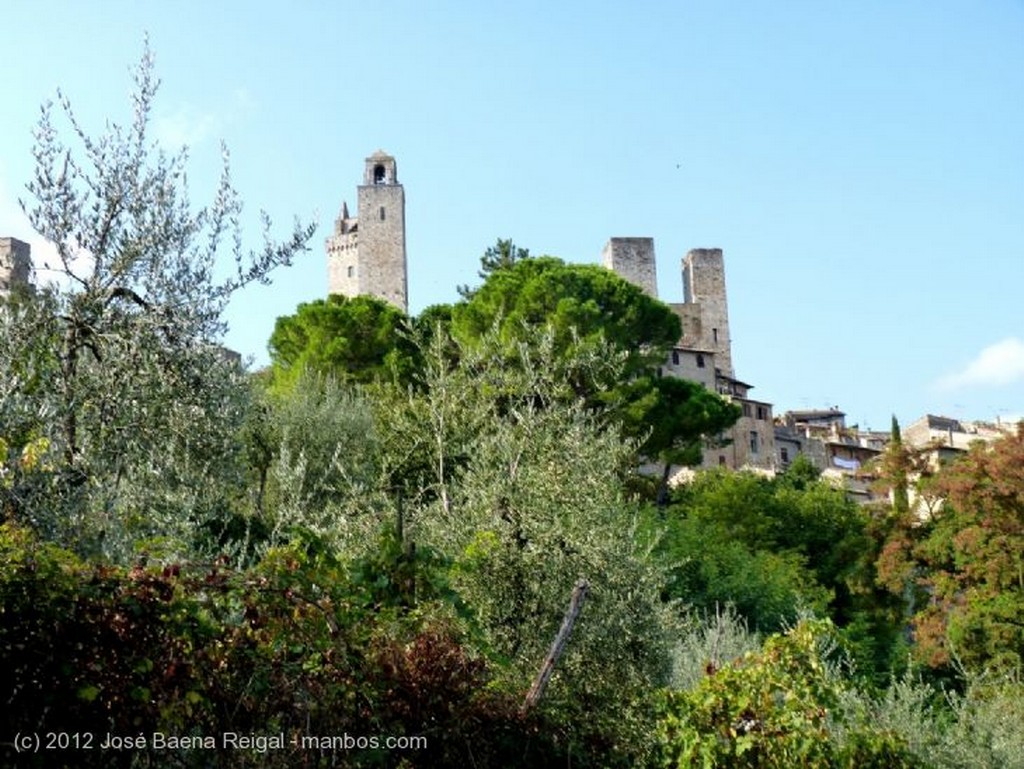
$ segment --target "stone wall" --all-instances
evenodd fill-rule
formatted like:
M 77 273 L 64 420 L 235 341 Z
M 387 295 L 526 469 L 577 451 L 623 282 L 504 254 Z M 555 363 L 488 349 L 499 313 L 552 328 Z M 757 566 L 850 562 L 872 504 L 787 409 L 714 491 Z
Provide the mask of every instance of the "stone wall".
M 358 257 L 358 230 L 354 228 L 355 221 L 347 217 L 339 217 L 335 229 L 335 233 L 326 240 L 328 279 L 328 293 L 354 297 L 360 293 L 357 273 Z
M 358 190 L 359 219 L 357 276 L 360 293 L 380 297 L 407 313 L 407 289 L 404 202 L 404 190 L 400 184 L 361 185 Z
M 652 237 L 613 237 L 607 243 L 602 252 L 602 262 L 605 267 L 615 272 L 621 277 L 639 287 L 651 297 L 658 298 L 654 242 Z
M 705 448 L 703 467 L 713 467 L 722 466 L 731 469 L 749 468 L 767 471 L 777 470 L 777 461 L 773 418 L 771 404 L 763 402 L 732 398 L 743 410 L 743 414 L 725 436 L 732 441 L 726 446 Z
M 709 349 L 702 344 L 703 338 L 703 329 L 701 308 L 700 304 L 685 304 L 673 303 L 668 306 L 679 316 L 682 327 L 682 336 L 680 342 L 681 346 L 696 349 Z
M 713 352 L 703 352 L 683 347 L 676 347 L 670 353 L 667 361 L 663 368 L 663 374 L 698 382 L 708 389 L 714 391 L 715 387 L 715 360 Z
M 695 304 L 700 306 L 700 337 L 694 341 L 694 346 L 715 350 L 718 367 L 725 376 L 734 377 L 732 362 L 724 265 L 722 249 L 692 249 L 684 258 L 682 264 L 684 295 L 684 304 Z

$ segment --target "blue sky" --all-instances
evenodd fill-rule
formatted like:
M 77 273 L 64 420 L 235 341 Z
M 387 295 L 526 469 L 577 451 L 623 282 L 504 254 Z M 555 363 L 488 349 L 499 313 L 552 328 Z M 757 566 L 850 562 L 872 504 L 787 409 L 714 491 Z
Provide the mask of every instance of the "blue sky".
M 0 234 L 33 239 L 16 203 L 31 175 L 31 132 L 40 104 L 61 86 L 88 128 L 128 119 L 129 74 L 148 30 L 162 81 L 154 130 L 163 143 L 191 146 L 190 189 L 196 205 L 211 198 L 222 139 L 231 150 L 234 178 L 246 202 L 253 245 L 258 245 L 257 211 L 263 207 L 285 231 L 295 215 L 320 221 L 312 249 L 267 287 L 248 288 L 231 304 L 228 344 L 263 363 L 274 320 L 327 291 L 323 241 L 343 200 L 353 204 L 365 157 L 380 147 L 395 155 L 406 194 L 410 310 L 456 299 L 455 286 L 475 281 L 479 255 L 499 237 L 571 261 L 596 263 L 609 236 L 653 236 L 663 300 L 681 300 L 680 259 L 690 247 L 724 248 L 736 371 L 779 411 L 839 405 L 858 424 L 884 430 L 893 412 L 905 423 L 927 412 L 977 419 L 1024 415 L 1024 3 L 1018 0 L 862 2 L 562 2 L 473 3 L 53 2 L 8 0 L 3 16 L 5 61 L 0 114 Z

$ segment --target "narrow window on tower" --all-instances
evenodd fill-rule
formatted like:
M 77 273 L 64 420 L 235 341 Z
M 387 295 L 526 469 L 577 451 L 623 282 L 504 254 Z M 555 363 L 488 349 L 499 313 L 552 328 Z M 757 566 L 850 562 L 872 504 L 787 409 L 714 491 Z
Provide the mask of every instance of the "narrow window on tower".
M 714 343 L 718 344 L 718 331 L 717 327 L 712 329 L 713 333 L 713 339 Z
M 698 368 L 705 368 L 705 363 L 704 356 L 698 353 L 696 357 L 696 363 Z
M 354 266 L 348 266 L 347 269 L 347 277 L 349 278 L 353 278 L 355 274 L 355 270 Z
M 386 217 L 385 216 L 385 207 L 381 206 L 379 210 L 379 217 L 381 221 L 384 221 Z

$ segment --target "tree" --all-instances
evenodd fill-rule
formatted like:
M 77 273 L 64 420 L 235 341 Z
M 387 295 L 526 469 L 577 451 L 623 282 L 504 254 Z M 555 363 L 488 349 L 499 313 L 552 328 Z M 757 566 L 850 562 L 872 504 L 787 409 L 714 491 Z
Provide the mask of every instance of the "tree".
M 739 406 L 708 390 L 700 383 L 673 377 L 643 376 L 632 380 L 609 392 L 606 398 L 613 407 L 613 411 L 622 421 L 626 434 L 639 440 L 641 455 L 664 465 L 658 493 L 658 503 L 663 506 L 668 503 L 668 485 L 671 468 L 675 465 L 693 466 L 701 463 L 705 439 L 721 433 L 734 424 L 742 412 Z
M 58 132 L 51 103 L 45 104 L 35 133 L 35 175 L 27 188 L 35 203 L 23 204 L 32 226 L 56 248 L 56 263 L 43 265 L 61 277 L 56 285 L 42 290 L 30 309 L 2 314 L 4 344 L 20 358 L 1 372 L 6 412 L 20 415 L 22 432 L 46 442 L 45 480 L 5 490 L 7 513 L 81 550 L 125 558 L 138 538 L 160 534 L 181 537 L 198 517 L 216 513 L 223 500 L 211 499 L 207 479 L 229 476 L 236 449 L 233 436 L 246 406 L 242 372 L 217 345 L 226 327 L 221 314 L 232 293 L 253 281 L 266 282 L 273 268 L 287 264 L 310 240 L 314 227 L 296 224 L 290 236 L 279 244 L 270 237 L 271 221 L 264 213 L 264 246 L 257 252 L 243 251 L 239 199 L 232 186 L 226 149 L 219 187 L 210 206 L 193 211 L 185 188 L 186 151 L 169 156 L 150 139 L 149 124 L 158 85 L 148 44 L 134 73 L 133 118 L 128 127 L 113 122 L 96 138 L 80 125 L 68 99 L 60 94 L 61 110 L 69 122 L 74 144 L 66 144 Z M 222 281 L 214 277 L 219 256 L 226 250 L 234 258 L 235 270 Z
M 968 668 L 996 667 L 1020 670 L 1024 662 L 1024 449 L 1024 425 L 1019 425 L 1016 433 L 1002 438 L 989 446 L 975 445 L 964 457 L 939 471 L 935 486 L 945 501 L 929 520 L 914 529 L 900 532 L 903 538 L 889 550 L 884 573 L 896 590 L 902 588 L 903 574 L 916 574 L 929 599 L 913 616 L 917 653 L 933 666 L 946 665 L 955 656 Z
M 552 327 L 558 351 L 594 344 L 599 338 L 628 354 L 627 377 L 662 363 L 669 347 L 679 339 L 681 332 L 680 319 L 668 306 L 646 295 L 642 290 L 608 270 L 596 265 L 567 264 L 555 257 L 537 257 L 518 261 L 508 267 L 494 271 L 469 300 L 456 306 L 453 312 L 453 335 L 466 342 L 478 340 L 497 325 L 504 340 L 510 342 L 522 338 L 523 327 Z
M 899 424 L 894 414 L 892 418 L 890 443 L 885 458 L 887 465 L 887 475 L 892 479 L 893 507 L 893 513 L 899 519 L 910 513 L 909 485 L 910 458 L 903 446 L 901 433 Z
M 383 300 L 367 296 L 348 297 L 332 293 L 327 298 L 300 304 L 294 314 L 278 318 L 268 344 L 275 383 L 279 388 L 288 388 L 307 369 L 316 374 L 332 376 L 341 381 L 367 383 L 382 377 L 404 382 L 408 380 L 419 365 L 416 347 L 408 337 L 408 324 L 405 315 Z
M 300 529 L 310 532 L 341 552 L 359 551 L 367 546 L 368 535 L 375 534 L 381 517 L 385 516 L 386 501 L 378 491 L 378 455 L 376 434 L 370 405 L 357 389 L 337 382 L 333 377 L 305 370 L 287 391 L 270 393 L 257 391 L 258 408 L 252 409 L 243 433 L 250 472 L 250 504 L 246 509 L 271 546 L 288 540 Z
M 480 258 L 481 268 L 478 273 L 479 277 L 485 281 L 496 271 L 514 266 L 517 262 L 530 258 L 529 250 L 515 245 L 511 239 L 499 239 L 494 246 L 488 248 Z M 477 289 L 472 289 L 467 285 L 460 285 L 457 290 L 461 298 L 469 300 L 475 294 Z
M 673 504 L 652 515 L 650 524 L 659 534 L 657 554 L 666 571 L 665 593 L 668 598 L 680 601 L 699 611 L 714 612 L 717 606 L 733 605 L 753 629 L 772 632 L 795 620 L 803 608 L 826 609 L 830 596 L 828 590 L 815 577 L 804 554 L 794 547 L 781 548 L 778 535 L 782 519 L 791 512 L 778 504 L 772 482 L 751 473 L 708 471 L 675 492 Z
M 458 345 L 453 356 L 445 339 L 435 336 L 426 355 L 420 386 L 396 391 L 377 403 L 381 453 L 388 484 L 402 495 L 407 538 L 452 558 L 451 584 L 471 609 L 486 649 L 503 663 L 505 684 L 524 694 L 562 620 L 566 598 L 580 577 L 591 582 L 589 598 L 541 707 L 563 711 L 581 740 L 584 732 L 615 735 L 619 746 L 642 749 L 641 702 L 653 686 L 666 679 L 672 609 L 660 602 L 658 573 L 634 534 L 635 509 L 622 497 L 623 478 L 635 470 L 635 449 L 612 422 L 577 396 L 559 372 L 608 365 L 609 355 L 580 359 L 558 352 L 551 329 L 529 329 L 512 349 L 493 331 L 473 345 Z
M 699 609 L 713 610 L 716 604 L 733 603 L 755 629 L 773 631 L 794 620 L 802 609 L 810 608 L 827 613 L 843 628 L 859 618 L 868 608 L 858 598 L 872 583 L 873 573 L 866 569 L 865 553 L 871 553 L 867 515 L 841 491 L 822 481 L 812 481 L 797 488 L 792 479 L 783 475 L 770 480 L 754 473 L 714 471 L 699 474 L 695 480 L 675 491 L 672 505 L 652 515 L 652 526 L 660 530 L 659 554 L 668 569 L 667 593 L 670 597 L 687 602 Z
M 643 456 L 662 462 L 666 468 L 661 486 L 663 497 L 671 464 L 699 464 L 703 440 L 731 426 L 740 415 L 738 408 L 697 384 L 659 376 L 657 370 L 681 335 L 680 319 L 671 309 L 611 271 L 595 265 L 567 264 L 551 256 L 517 260 L 491 272 L 484 284 L 452 311 L 452 334 L 471 346 L 496 327 L 501 338 L 512 348 L 533 329 L 550 328 L 557 367 L 575 395 L 583 398 L 592 406 L 611 407 L 606 413 L 619 422 L 627 436 L 638 439 Z M 593 359 L 596 354 L 608 359 L 609 366 L 587 366 L 575 371 L 560 362 Z

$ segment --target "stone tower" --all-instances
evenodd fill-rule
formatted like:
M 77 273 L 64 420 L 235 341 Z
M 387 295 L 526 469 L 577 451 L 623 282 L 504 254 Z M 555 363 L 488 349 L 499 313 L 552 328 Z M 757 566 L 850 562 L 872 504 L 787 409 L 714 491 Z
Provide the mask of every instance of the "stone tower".
M 357 216 L 352 218 L 345 203 L 335 223 L 334 233 L 326 240 L 328 275 L 328 292 L 349 296 L 370 295 L 385 300 L 404 312 L 408 313 L 404 189 L 398 182 L 395 158 L 379 150 L 366 159 L 363 184 L 357 188 Z
M 15 285 L 29 285 L 31 269 L 31 250 L 29 244 L 12 237 L 0 238 L 0 296 L 6 296 Z
M 725 377 L 734 377 L 731 355 L 731 343 L 723 256 L 722 249 L 691 249 L 684 258 L 682 264 L 684 303 L 684 340 L 692 346 L 714 351 L 716 366 Z M 686 310 L 695 310 L 698 317 L 688 318 L 692 313 Z M 687 323 L 687 319 L 698 321 L 691 325 Z
M 654 299 L 658 297 L 657 289 L 656 268 L 653 237 L 612 237 L 602 251 L 603 266 L 615 272 L 621 277 L 639 287 Z

